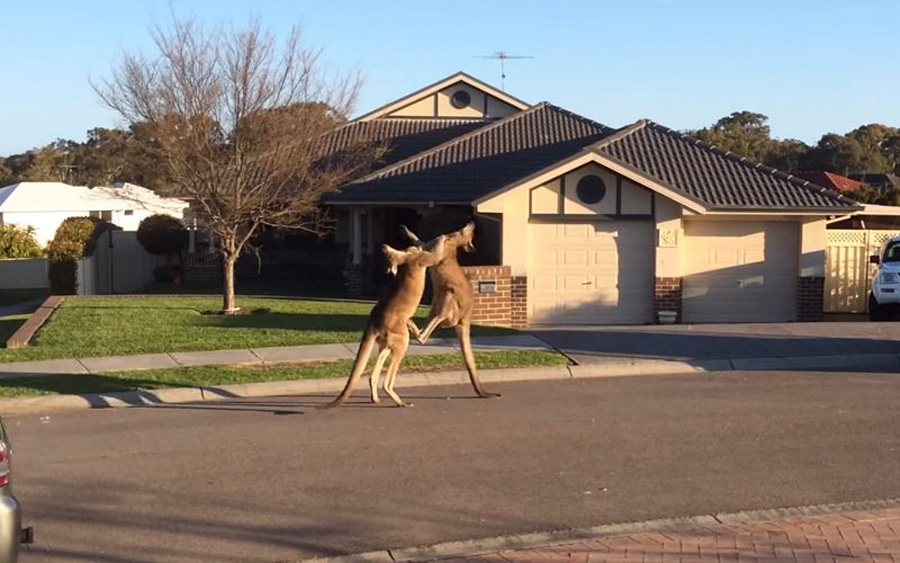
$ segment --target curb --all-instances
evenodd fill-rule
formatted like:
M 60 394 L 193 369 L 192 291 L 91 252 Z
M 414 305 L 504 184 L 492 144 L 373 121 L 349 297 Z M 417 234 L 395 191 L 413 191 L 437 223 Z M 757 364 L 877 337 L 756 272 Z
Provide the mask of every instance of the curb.
M 900 508 L 900 498 L 887 500 L 867 501 L 788 508 L 713 514 L 688 517 L 659 519 L 641 522 L 620 523 L 584 528 L 532 533 L 481 539 L 439 543 L 429 546 L 381 550 L 341 556 L 306 559 L 300 560 L 307 563 L 409 562 L 481 555 L 501 551 L 539 548 L 575 542 L 598 540 L 611 536 L 656 531 L 703 531 L 726 525 L 754 523 L 856 511 Z
M 592 364 L 561 366 L 540 366 L 478 370 L 483 382 L 493 383 L 569 379 L 580 379 L 658 375 L 703 375 L 721 372 L 738 371 L 879 368 L 900 372 L 900 356 L 889 354 L 870 354 L 843 356 L 806 356 L 779 358 L 758 358 L 723 360 L 678 361 L 662 360 L 631 360 Z M 190 387 L 75 395 L 54 395 L 0 399 L 0 411 L 4 414 L 24 414 L 54 410 L 63 410 L 150 406 L 196 402 L 205 402 L 254 397 L 332 393 L 340 391 L 346 382 L 345 376 L 339 378 L 305 379 L 212 386 Z M 461 384 L 469 383 L 468 373 L 462 369 L 424 372 L 408 372 L 396 383 L 400 388 Z

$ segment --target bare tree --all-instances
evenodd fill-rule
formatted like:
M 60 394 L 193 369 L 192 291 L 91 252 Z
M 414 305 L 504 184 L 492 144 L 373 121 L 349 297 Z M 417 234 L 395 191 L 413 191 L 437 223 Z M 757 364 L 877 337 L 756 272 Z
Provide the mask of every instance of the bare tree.
M 220 27 L 208 32 L 193 21 L 174 18 L 169 27 L 154 27 L 152 34 L 158 53 L 153 57 L 125 54 L 108 80 L 92 84 L 102 100 L 130 123 L 148 127 L 172 179 L 171 194 L 196 200 L 200 224 L 218 236 L 224 267 L 223 309 L 226 314 L 235 313 L 234 264 L 252 236 L 261 227 L 290 228 L 320 233 L 328 225 L 320 206 L 321 195 L 335 189 L 370 164 L 373 152 L 362 146 L 336 157 L 323 154 L 323 139 L 345 122 L 353 107 L 361 81 L 354 74 L 332 77 L 320 67 L 320 51 L 302 46 L 300 30 L 296 26 L 282 45 L 256 22 L 241 30 Z

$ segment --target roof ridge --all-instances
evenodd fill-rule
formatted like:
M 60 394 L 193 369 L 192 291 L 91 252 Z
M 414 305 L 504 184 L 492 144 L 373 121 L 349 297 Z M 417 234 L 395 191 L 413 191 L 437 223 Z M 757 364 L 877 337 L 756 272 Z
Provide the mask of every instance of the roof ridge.
M 602 149 L 603 147 L 630 135 L 642 129 L 647 125 L 649 121 L 645 119 L 641 119 L 631 124 L 618 129 L 608 136 L 586 147 L 586 149 L 597 150 Z
M 669 128 L 649 120 L 645 120 L 647 125 L 665 134 L 707 150 L 724 157 L 743 166 L 778 178 L 787 181 L 814 193 L 824 194 L 844 203 L 859 205 L 857 201 L 853 200 L 834 190 L 822 186 L 767 165 L 752 160 L 717 146 L 708 144 L 687 134 Z
M 352 181 L 350 184 L 357 184 L 369 181 L 411 163 L 435 154 L 440 151 L 512 122 L 548 107 L 557 108 L 548 102 L 542 101 L 526 109 L 509 115 L 494 122 L 444 142 L 429 149 L 418 153 Z

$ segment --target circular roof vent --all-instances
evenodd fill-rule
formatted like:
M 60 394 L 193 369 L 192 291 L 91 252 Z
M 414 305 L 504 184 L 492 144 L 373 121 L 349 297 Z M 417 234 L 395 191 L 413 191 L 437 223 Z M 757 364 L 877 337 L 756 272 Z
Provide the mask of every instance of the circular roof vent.
M 451 97 L 451 104 L 454 108 L 458 109 L 462 109 L 469 106 L 471 103 L 471 97 L 469 93 L 463 90 L 457 90 Z

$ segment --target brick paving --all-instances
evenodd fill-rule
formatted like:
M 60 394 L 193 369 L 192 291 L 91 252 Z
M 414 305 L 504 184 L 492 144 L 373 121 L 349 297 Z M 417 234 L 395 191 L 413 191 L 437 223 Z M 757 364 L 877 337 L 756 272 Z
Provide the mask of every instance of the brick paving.
M 636 561 L 665 563 L 670 562 L 768 562 L 839 563 L 845 561 L 863 561 L 900 563 L 900 508 L 867 511 L 749 523 L 727 524 L 673 531 L 644 532 L 625 535 L 607 536 L 588 541 L 527 549 L 502 551 L 493 553 L 440 560 L 457 563 L 490 562 L 603 562 Z

